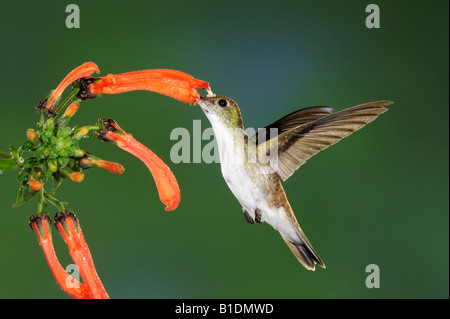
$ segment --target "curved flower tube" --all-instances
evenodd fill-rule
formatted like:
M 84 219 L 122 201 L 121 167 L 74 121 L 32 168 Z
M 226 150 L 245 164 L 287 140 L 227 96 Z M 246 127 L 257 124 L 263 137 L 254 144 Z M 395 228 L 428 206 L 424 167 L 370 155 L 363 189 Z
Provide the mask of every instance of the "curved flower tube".
M 55 225 L 63 238 L 69 249 L 69 253 L 75 263 L 78 267 L 80 274 L 89 293 L 89 297 L 95 299 L 110 299 L 102 284 L 95 269 L 91 254 L 83 235 L 79 222 L 72 210 L 66 210 L 55 214 Z
M 89 298 L 89 293 L 85 285 L 81 283 L 66 272 L 59 262 L 54 249 L 50 228 L 52 223 L 48 214 L 49 213 L 43 212 L 42 213 L 29 215 L 29 224 L 31 228 L 37 235 L 39 243 L 43 250 L 48 263 L 55 278 L 60 287 L 70 296 L 77 299 L 85 299 Z M 72 283 L 69 286 L 68 283 Z
M 63 79 L 57 87 L 51 94 L 48 100 L 46 98 L 39 103 L 39 107 L 45 107 L 48 111 L 55 107 L 55 103 L 60 97 L 67 86 L 78 79 L 92 75 L 94 73 L 100 73 L 98 66 L 92 62 L 86 62 L 73 70 Z
M 136 71 L 120 74 L 109 74 L 106 76 L 98 78 L 84 78 L 85 82 L 82 86 L 79 97 L 84 98 L 92 98 L 99 94 L 117 94 L 135 90 L 146 90 L 155 92 L 166 95 L 187 103 L 196 102 L 200 99 L 200 95 L 196 89 L 209 89 L 209 83 L 205 81 L 199 80 L 188 74 L 176 70 L 162 69 L 153 69 L 149 70 Z
M 114 120 L 102 118 L 103 125 L 103 129 L 94 132 L 101 140 L 114 143 L 120 148 L 139 158 L 148 168 L 153 176 L 159 193 L 160 199 L 166 206 L 165 210 L 168 211 L 174 210 L 179 204 L 180 200 L 180 190 L 176 179 L 169 167 L 156 155 L 150 150 L 138 141 L 130 134 L 121 129 Z

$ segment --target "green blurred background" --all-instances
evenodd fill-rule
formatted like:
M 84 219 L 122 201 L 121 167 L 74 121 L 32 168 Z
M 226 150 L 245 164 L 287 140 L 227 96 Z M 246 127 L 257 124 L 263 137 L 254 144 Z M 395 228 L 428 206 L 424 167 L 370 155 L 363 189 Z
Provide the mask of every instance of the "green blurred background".
M 168 68 L 183 71 L 210 82 L 214 93 L 232 97 L 240 104 L 246 127 L 261 127 L 300 107 L 326 105 L 341 109 L 365 102 L 388 99 L 396 102 L 377 121 L 311 160 L 284 184 L 289 200 L 306 234 L 327 266 L 326 270 L 307 271 L 298 263 L 277 233 L 268 225 L 250 225 L 244 219 L 240 206 L 223 181 L 219 164 L 171 163 L 169 153 L 176 141 L 170 141 L 170 132 L 178 126 L 192 131 L 193 120 L 201 119 L 203 129 L 210 126 L 200 109 L 159 94 L 139 91 L 83 102 L 72 125 L 93 124 L 100 117 L 111 117 L 164 160 L 171 168 L 178 180 L 182 195 L 181 205 L 174 212 L 165 212 L 150 174 L 140 161 L 111 144 L 101 142 L 93 136 L 83 142 L 82 147 L 105 159 L 122 163 L 127 171 L 118 177 L 102 170 L 89 170 L 81 184 L 66 181 L 57 193 L 78 216 L 104 286 L 112 298 L 449 298 L 449 232 L 448 1 L 376 1 L 381 11 L 381 29 L 367 29 L 365 23 L 367 1 L 4 1 L 0 4 L 1 78 L 0 151 L 7 151 L 10 144 L 18 146 L 26 139 L 25 132 L 39 120 L 34 107 L 70 70 L 86 61 L 97 62 L 102 75 L 152 68 Z M 51 274 L 35 236 L 28 226 L 28 216 L 36 210 L 36 199 L 16 209 L 12 208 L 18 187 L 15 172 L 5 172 L 0 178 L 0 298 L 68 298 L 57 285 Z M 66 29 L 66 5 L 77 2 L 81 12 L 81 28 Z M 373 263 L 381 267 L 380 289 L 365 288 L 366 266 Z M 62 240 L 54 229 L 54 242 L 63 266 L 72 263 Z M 52 217 L 57 210 L 50 207 Z

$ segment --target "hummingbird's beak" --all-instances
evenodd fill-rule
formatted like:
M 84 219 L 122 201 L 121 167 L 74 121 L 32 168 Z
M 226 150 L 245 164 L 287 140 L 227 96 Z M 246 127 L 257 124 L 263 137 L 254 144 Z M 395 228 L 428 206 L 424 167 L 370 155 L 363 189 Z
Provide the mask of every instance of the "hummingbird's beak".
M 213 93 L 211 89 L 212 88 L 208 86 L 205 90 L 207 93 L 207 97 L 216 97 L 216 94 Z
M 206 96 L 207 97 L 201 96 L 200 97 L 199 101 L 198 99 L 198 104 L 204 112 L 206 114 L 208 114 L 210 111 L 210 106 L 209 108 L 210 102 L 210 98 Z

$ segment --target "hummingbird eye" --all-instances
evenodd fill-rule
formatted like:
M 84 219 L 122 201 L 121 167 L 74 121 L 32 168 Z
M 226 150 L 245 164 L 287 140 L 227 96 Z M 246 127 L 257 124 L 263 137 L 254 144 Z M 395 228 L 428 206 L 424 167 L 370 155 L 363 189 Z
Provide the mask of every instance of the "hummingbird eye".
M 218 102 L 219 106 L 224 107 L 228 106 L 228 104 L 227 100 L 223 99 L 220 99 Z

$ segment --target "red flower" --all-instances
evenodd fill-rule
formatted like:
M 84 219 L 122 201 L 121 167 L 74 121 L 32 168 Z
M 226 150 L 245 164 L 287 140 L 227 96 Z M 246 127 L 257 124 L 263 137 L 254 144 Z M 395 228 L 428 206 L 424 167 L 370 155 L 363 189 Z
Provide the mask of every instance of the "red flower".
M 51 223 L 50 219 L 47 213 L 43 213 L 31 215 L 29 219 L 30 226 L 38 237 L 39 243 L 43 250 L 51 270 L 57 282 L 63 290 L 73 298 L 82 299 L 88 298 L 89 295 L 84 285 L 78 282 L 65 271 L 57 259 L 54 248 L 50 231 Z M 67 285 L 68 281 L 74 283 L 70 287 Z
M 89 298 L 102 299 L 109 298 L 101 282 L 95 269 L 91 254 L 82 232 L 79 221 L 71 210 L 66 210 L 55 215 L 55 225 L 62 236 L 69 249 L 69 253 L 75 263 L 78 267 L 80 274 L 83 279 L 85 286 L 89 293 Z
M 31 176 L 28 182 L 29 187 L 34 191 L 39 191 L 44 185 L 44 183 L 37 180 L 32 177 Z
M 84 158 L 82 158 L 80 162 L 80 166 L 84 169 L 96 167 L 102 168 L 112 173 L 117 174 L 122 174 L 124 171 L 124 167 L 120 164 L 113 162 L 105 161 L 100 159 L 96 157 L 91 154 L 86 154 Z
M 131 134 L 127 133 L 118 126 L 116 122 L 111 119 L 106 119 L 102 118 L 103 126 L 101 130 L 94 132 L 101 140 L 114 143 L 122 149 L 139 158 L 148 168 L 153 176 L 159 193 L 160 199 L 166 206 L 165 210 L 169 211 L 175 209 L 178 205 L 180 201 L 180 191 L 175 177 L 168 166 L 157 156 L 153 152 L 133 138 Z
M 146 90 L 155 92 L 169 96 L 184 102 L 196 102 L 200 99 L 200 95 L 196 89 L 209 89 L 209 83 L 201 80 L 196 79 L 190 75 L 176 70 L 160 69 L 147 70 L 137 71 L 120 74 L 110 74 L 106 76 L 98 78 L 84 78 L 85 82 L 79 96 L 82 98 L 92 98 L 99 94 L 115 94 L 122 93 L 134 90 Z
M 31 129 L 28 129 L 26 134 L 28 139 L 33 142 L 33 141 L 36 137 L 36 133 L 35 130 L 30 128 Z
M 92 75 L 94 73 L 100 73 L 98 67 L 95 63 L 91 62 L 86 62 L 73 70 L 63 79 L 55 90 L 51 94 L 49 100 L 45 99 L 40 102 L 38 106 L 40 108 L 44 107 L 52 112 L 56 111 L 56 104 L 64 91 L 68 85 L 80 78 Z

